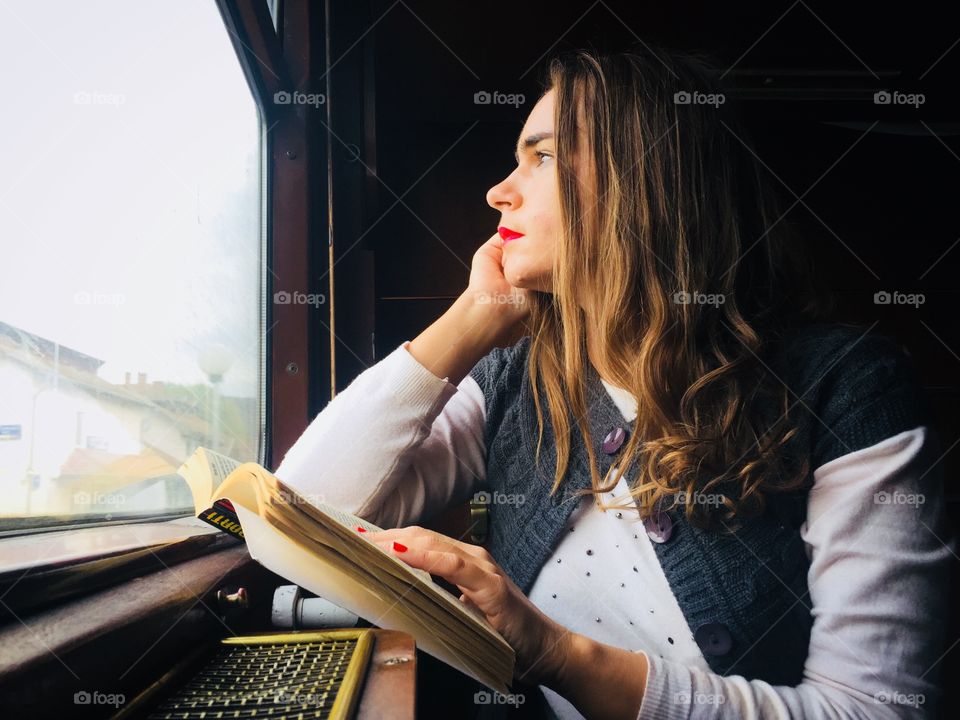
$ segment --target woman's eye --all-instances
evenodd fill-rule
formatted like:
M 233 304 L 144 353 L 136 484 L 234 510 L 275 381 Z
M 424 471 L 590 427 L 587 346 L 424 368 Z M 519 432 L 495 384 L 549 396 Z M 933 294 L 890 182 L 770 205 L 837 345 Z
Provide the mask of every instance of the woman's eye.
M 548 158 L 552 157 L 551 155 L 543 151 L 537 151 L 536 150 L 535 155 L 540 158 L 541 162 L 537 164 L 539 165 L 543 163 L 544 158 Z

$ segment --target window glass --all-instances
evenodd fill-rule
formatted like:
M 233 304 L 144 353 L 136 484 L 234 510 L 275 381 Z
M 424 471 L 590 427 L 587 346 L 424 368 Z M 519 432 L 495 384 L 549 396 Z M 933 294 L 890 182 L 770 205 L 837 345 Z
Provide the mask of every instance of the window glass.
M 0 235 L 3 251 L 0 296 L 0 531 L 40 525 L 192 510 L 190 492 L 175 469 L 200 444 L 245 461 L 260 459 L 261 415 L 261 120 L 221 18 L 213 1 L 181 0 L 153 3 L 105 0 L 93 3 L 8 3 L 0 6 L 0 90 L 4 99 L 0 140 Z

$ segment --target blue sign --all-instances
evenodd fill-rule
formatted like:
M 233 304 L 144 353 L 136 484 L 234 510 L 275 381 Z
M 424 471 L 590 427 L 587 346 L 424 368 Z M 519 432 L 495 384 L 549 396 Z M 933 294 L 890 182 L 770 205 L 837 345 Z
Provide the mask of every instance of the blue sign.
M 0 441 L 7 441 L 20 440 L 22 435 L 20 423 L 15 425 L 0 425 Z

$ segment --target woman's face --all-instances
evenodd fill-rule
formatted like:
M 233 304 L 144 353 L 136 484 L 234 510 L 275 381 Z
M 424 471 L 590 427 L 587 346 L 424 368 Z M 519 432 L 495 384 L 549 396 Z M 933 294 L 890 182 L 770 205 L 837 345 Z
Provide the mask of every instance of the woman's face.
M 498 227 L 503 238 L 505 228 L 523 234 L 515 239 L 504 239 L 503 250 L 504 277 L 514 287 L 550 292 L 553 258 L 560 228 L 560 209 L 558 180 L 556 172 L 556 145 L 554 135 L 554 91 L 550 90 L 541 97 L 532 110 L 522 130 L 516 152 L 517 167 L 510 175 L 489 190 L 486 197 L 489 205 L 502 213 Z

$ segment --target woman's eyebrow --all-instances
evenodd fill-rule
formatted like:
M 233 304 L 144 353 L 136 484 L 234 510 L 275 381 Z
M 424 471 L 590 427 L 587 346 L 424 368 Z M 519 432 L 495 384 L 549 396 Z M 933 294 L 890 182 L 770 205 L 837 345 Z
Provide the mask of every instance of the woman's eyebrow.
M 554 133 L 545 131 L 529 135 L 526 139 L 519 141 L 515 153 L 515 159 L 519 165 L 519 153 L 527 150 L 535 146 L 540 142 L 554 137 Z

